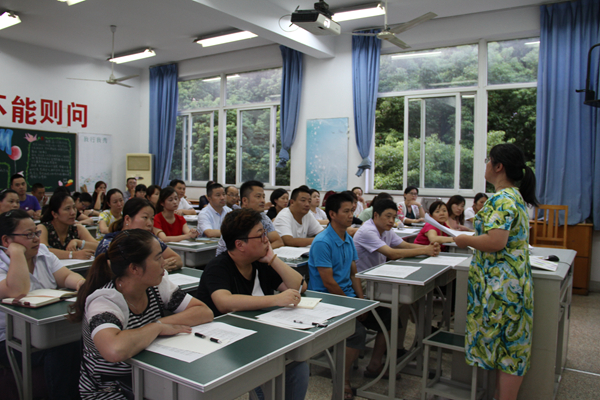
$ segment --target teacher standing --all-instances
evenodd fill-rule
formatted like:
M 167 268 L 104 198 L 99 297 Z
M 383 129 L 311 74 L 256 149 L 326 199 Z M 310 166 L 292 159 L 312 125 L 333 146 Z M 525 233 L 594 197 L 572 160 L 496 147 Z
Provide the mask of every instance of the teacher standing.
M 529 220 L 526 204 L 537 205 L 535 194 L 535 176 L 531 168 L 526 166 L 523 153 L 516 145 L 507 143 L 494 146 L 486 160 L 485 179 L 495 187 L 495 193 L 474 218 L 475 236 L 460 235 L 454 239 L 459 247 L 472 246 L 475 251 L 468 278 L 468 298 L 465 345 L 467 363 L 484 369 L 497 371 L 495 400 L 516 399 L 524 375 L 530 367 L 533 312 L 533 285 L 528 247 L 529 237 Z

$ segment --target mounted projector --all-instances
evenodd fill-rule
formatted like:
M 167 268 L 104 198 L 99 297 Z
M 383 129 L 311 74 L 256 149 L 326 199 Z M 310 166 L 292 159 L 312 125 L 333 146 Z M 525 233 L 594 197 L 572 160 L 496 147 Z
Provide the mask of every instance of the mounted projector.
M 314 4 L 315 8 L 314 10 L 296 10 L 291 16 L 291 22 L 296 25 L 316 35 L 339 35 L 341 31 L 340 25 L 332 20 L 331 18 L 333 14 L 329 10 L 329 6 L 322 0 Z

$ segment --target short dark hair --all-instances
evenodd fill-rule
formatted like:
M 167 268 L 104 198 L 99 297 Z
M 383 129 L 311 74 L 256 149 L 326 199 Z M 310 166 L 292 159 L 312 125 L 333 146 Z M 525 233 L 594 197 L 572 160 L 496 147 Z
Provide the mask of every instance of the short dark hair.
M 81 202 L 87 202 L 92 203 L 92 197 L 89 193 L 85 192 L 81 193 L 77 192 L 74 192 L 72 196 L 74 200 L 78 200 L 77 199 Z
M 264 189 L 264 184 L 261 182 L 255 180 L 251 180 L 242 184 L 239 191 L 240 199 L 243 198 L 248 198 L 248 197 L 252 192 L 254 187 L 259 187 Z
M 135 192 L 146 192 L 147 190 L 147 189 L 146 185 L 142 184 L 137 184 L 135 188 Z
M 434 212 L 434 211 L 438 209 L 440 206 L 444 206 L 447 210 L 447 206 L 446 203 L 441 200 L 436 200 L 430 205 L 429 209 L 429 213 L 432 217 Z
M 137 182 L 137 177 L 128 177 L 126 181 L 127 183 L 131 180 L 136 180 Z
M 485 197 L 486 199 L 488 198 L 487 194 L 483 193 L 484 192 L 480 192 L 476 194 L 474 198 L 474 203 L 477 203 L 481 198 Z
M 409 194 L 412 190 L 416 190 L 418 195 L 419 191 L 418 188 L 415 186 L 407 186 L 404 191 L 404 194 Z
M 388 199 L 393 201 L 393 197 L 388 193 L 386 192 L 382 192 L 375 196 L 371 202 L 371 206 L 374 207 L 377 202 L 386 199 Z
M 15 231 L 21 220 L 28 219 L 26 218 L 32 219 L 30 215 L 25 211 L 20 209 L 16 209 L 0 214 L 0 243 L 3 236 L 10 235 Z
M 330 211 L 337 213 L 341 207 L 342 203 L 347 202 L 353 203 L 353 198 L 348 194 L 344 192 L 336 193 L 330 196 L 327 200 L 325 211 L 327 218 L 331 221 Z
M 310 195 L 311 195 L 310 190 L 306 185 L 302 185 L 293 190 L 290 197 L 291 200 L 297 200 L 298 195 L 301 193 L 306 193 Z
M 288 192 L 287 190 L 280 188 L 273 191 L 270 196 L 270 202 L 274 204 L 276 201 L 277 200 L 285 194 L 289 193 Z
M 358 189 L 362 190 L 360 191 L 363 192 L 362 188 L 357 186 L 358 187 L 353 187 L 351 190 L 351 192 L 354 192 L 354 190 Z
M 262 219 L 261 213 L 251 209 L 243 208 L 245 209 L 237 209 L 227 213 L 221 225 L 221 234 L 228 251 L 234 250 L 236 240 L 242 240 L 247 241 L 247 238 L 251 230 L 259 223 L 261 223 Z
M 157 185 L 151 185 L 147 188 L 146 192 L 146 196 L 147 198 L 153 195 L 156 190 L 161 191 L 161 187 Z
M 207 193 L 207 197 L 211 197 L 214 190 L 221 188 L 223 188 L 223 186 L 219 183 L 212 183 L 212 184 L 207 186 L 206 193 Z
M 14 180 L 17 179 L 21 178 L 25 179 L 25 177 L 21 174 L 15 174 L 10 177 L 10 186 L 12 186 Z
M 32 192 L 37 190 L 40 189 L 45 189 L 45 186 L 41 183 L 36 183 L 31 186 L 31 190 Z
M 396 213 L 398 210 L 398 208 L 396 204 L 393 200 L 387 199 L 383 199 L 379 201 L 373 206 L 373 216 L 376 212 L 380 217 L 387 209 L 393 209 Z
M 309 188 L 309 193 L 312 197 L 312 193 L 313 194 L 316 192 L 320 194 L 319 190 L 311 188 L 310 190 Z
M 174 187 L 172 186 L 167 186 L 161 190 L 156 206 L 156 212 L 158 213 L 162 212 L 164 208 L 162 204 L 168 198 L 173 194 L 176 193 Z
M 71 193 L 68 187 L 64 186 L 59 186 L 54 190 L 53 194 L 58 193 L 65 193 L 70 195 Z
M 169 186 L 174 187 L 178 184 L 182 184 L 185 185 L 185 182 L 182 180 L 178 179 L 174 179 L 170 181 Z
M 352 197 L 354 202 L 358 202 L 358 196 L 352 191 L 348 190 L 343 192 L 346 193 Z
M 231 188 L 236 188 L 236 189 L 238 188 L 234 185 L 230 185 L 226 187 L 225 190 L 225 194 L 228 194 L 228 190 Z

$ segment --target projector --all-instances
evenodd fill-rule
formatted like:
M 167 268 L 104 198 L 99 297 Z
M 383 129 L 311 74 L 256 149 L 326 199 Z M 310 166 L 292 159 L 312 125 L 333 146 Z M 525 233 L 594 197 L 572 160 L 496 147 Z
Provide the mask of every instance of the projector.
M 323 1 L 315 3 L 315 10 L 296 10 L 291 16 L 291 22 L 296 25 L 316 35 L 339 35 L 341 31 L 340 25 L 331 19 L 332 13 L 329 12 L 328 5 Z

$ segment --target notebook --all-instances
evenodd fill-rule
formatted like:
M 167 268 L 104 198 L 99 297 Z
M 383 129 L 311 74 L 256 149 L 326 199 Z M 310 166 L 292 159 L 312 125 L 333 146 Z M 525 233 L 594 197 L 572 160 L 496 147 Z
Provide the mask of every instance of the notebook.
M 77 292 L 64 290 L 48 289 L 40 289 L 29 292 L 27 295 L 23 295 L 16 298 L 4 298 L 1 303 L 30 308 L 37 308 L 46 305 L 55 303 L 68 298 L 77 296 Z

